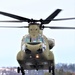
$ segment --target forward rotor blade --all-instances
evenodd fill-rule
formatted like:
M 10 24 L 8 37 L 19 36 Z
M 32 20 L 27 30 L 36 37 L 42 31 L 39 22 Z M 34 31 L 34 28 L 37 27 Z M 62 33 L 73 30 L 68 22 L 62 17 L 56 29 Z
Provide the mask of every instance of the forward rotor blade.
M 51 20 L 53 21 L 58 21 L 69 20 L 74 20 L 75 18 L 75 17 L 73 18 L 66 18 L 56 19 Z
M 7 21 L 0 21 L 1 22 L 9 22 L 16 23 L 14 22 L 19 23 L 17 22 L 21 23 L 24 21 L 13 21 L 15 20 L 10 21 L 6 20 Z
M 0 28 L 28 28 L 28 26 L 0 26 Z
M 44 26 L 44 28 L 56 29 L 75 29 L 75 27 L 54 27 L 50 26 L 52 27 L 48 26 Z
M 43 19 L 42 24 L 48 24 L 50 22 L 60 13 L 61 9 L 58 9 L 56 10 L 48 17 L 44 20 Z
M 23 17 L 16 15 L 4 12 L 0 11 L 0 14 L 13 18 L 19 20 L 26 22 L 29 22 L 30 20 L 30 19 Z

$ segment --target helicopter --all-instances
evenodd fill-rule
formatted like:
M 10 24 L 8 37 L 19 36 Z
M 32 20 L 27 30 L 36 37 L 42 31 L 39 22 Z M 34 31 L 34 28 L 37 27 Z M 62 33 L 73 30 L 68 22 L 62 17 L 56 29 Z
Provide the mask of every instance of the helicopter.
M 0 14 L 6 16 L 16 19 L 18 20 L 6 21 L 0 21 L 1 22 L 12 22 L 10 23 L 14 22 L 18 22 L 16 23 L 23 22 L 28 22 L 28 26 L 0 26 L 2 28 L 28 28 L 28 30 L 29 34 L 24 36 L 23 36 L 21 44 L 21 49 L 17 54 L 16 59 L 19 64 L 20 67 L 17 67 L 17 72 L 20 73 L 21 71 L 22 75 L 25 75 L 25 70 L 35 70 L 36 68 L 37 72 L 39 70 L 49 70 L 49 73 L 51 73 L 51 75 L 55 75 L 55 61 L 53 52 L 51 51 L 52 49 L 55 45 L 55 41 L 54 39 L 50 39 L 46 37 L 43 33 L 43 29 L 45 28 L 56 29 L 75 29 L 75 27 L 60 27 L 52 26 L 54 27 L 50 26 L 44 26 L 44 24 L 48 24 L 52 21 L 58 21 L 67 20 L 71 20 L 75 19 L 75 18 L 68 18 L 54 19 L 62 10 L 60 9 L 56 9 L 54 12 L 45 19 L 44 20 L 42 19 L 38 20 L 32 19 L 27 18 L 12 14 L 5 12 L 0 11 Z

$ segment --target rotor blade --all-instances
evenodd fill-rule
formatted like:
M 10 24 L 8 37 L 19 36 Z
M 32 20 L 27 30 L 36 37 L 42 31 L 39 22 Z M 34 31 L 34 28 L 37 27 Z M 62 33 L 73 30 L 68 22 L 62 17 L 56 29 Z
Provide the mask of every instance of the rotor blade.
M 0 11 L 0 14 L 13 18 L 19 20 L 26 22 L 29 22 L 30 20 L 30 19 L 23 17 L 16 15 L 4 12 Z
M 74 20 L 75 18 L 75 17 L 73 18 L 66 18 L 56 19 L 51 20 L 53 21 L 58 21 L 69 20 Z
M 53 20 L 59 13 L 61 10 L 62 9 L 58 9 L 56 10 L 48 17 L 44 20 L 43 19 L 42 24 L 47 24 Z
M 24 21 L 13 21 L 15 20 L 10 21 L 6 20 L 7 21 L 0 21 L 1 22 L 9 22 L 16 23 L 14 22 L 19 23 L 17 22 L 21 23 Z
M 0 28 L 28 28 L 28 26 L 0 26 Z
M 44 28 L 56 29 L 75 29 L 75 27 L 54 27 L 50 26 L 52 27 L 48 26 L 44 26 Z

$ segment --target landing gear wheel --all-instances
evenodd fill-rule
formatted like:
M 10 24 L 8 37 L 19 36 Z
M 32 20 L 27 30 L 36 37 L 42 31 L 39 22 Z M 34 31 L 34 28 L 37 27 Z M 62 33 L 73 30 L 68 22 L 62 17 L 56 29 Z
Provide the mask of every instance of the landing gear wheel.
M 25 74 L 23 67 L 21 67 L 21 71 L 22 75 L 26 75 Z
M 21 71 L 20 67 L 17 67 L 17 73 L 20 73 L 20 69 Z
M 22 71 L 22 75 L 25 75 L 24 71 L 23 73 Z
M 38 71 L 37 67 L 36 70 Z
M 52 75 L 55 75 L 55 68 L 56 67 L 52 66 Z
M 51 66 L 49 66 L 49 73 L 51 73 Z

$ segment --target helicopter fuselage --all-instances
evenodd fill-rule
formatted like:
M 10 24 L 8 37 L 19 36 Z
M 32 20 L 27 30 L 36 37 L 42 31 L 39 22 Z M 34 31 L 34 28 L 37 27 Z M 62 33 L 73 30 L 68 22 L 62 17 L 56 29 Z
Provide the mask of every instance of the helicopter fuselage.
M 27 43 L 25 44 L 26 48 L 25 50 L 18 51 L 20 52 L 17 54 L 17 61 L 19 62 L 20 66 L 24 68 L 26 70 L 39 69 L 48 69 L 49 67 L 49 66 L 53 65 L 54 67 L 54 56 L 52 52 L 52 51 L 49 50 L 49 47 L 47 38 L 44 37 L 46 42 L 46 49 L 43 49 L 42 47 L 42 43 L 38 42 L 31 43 Z

